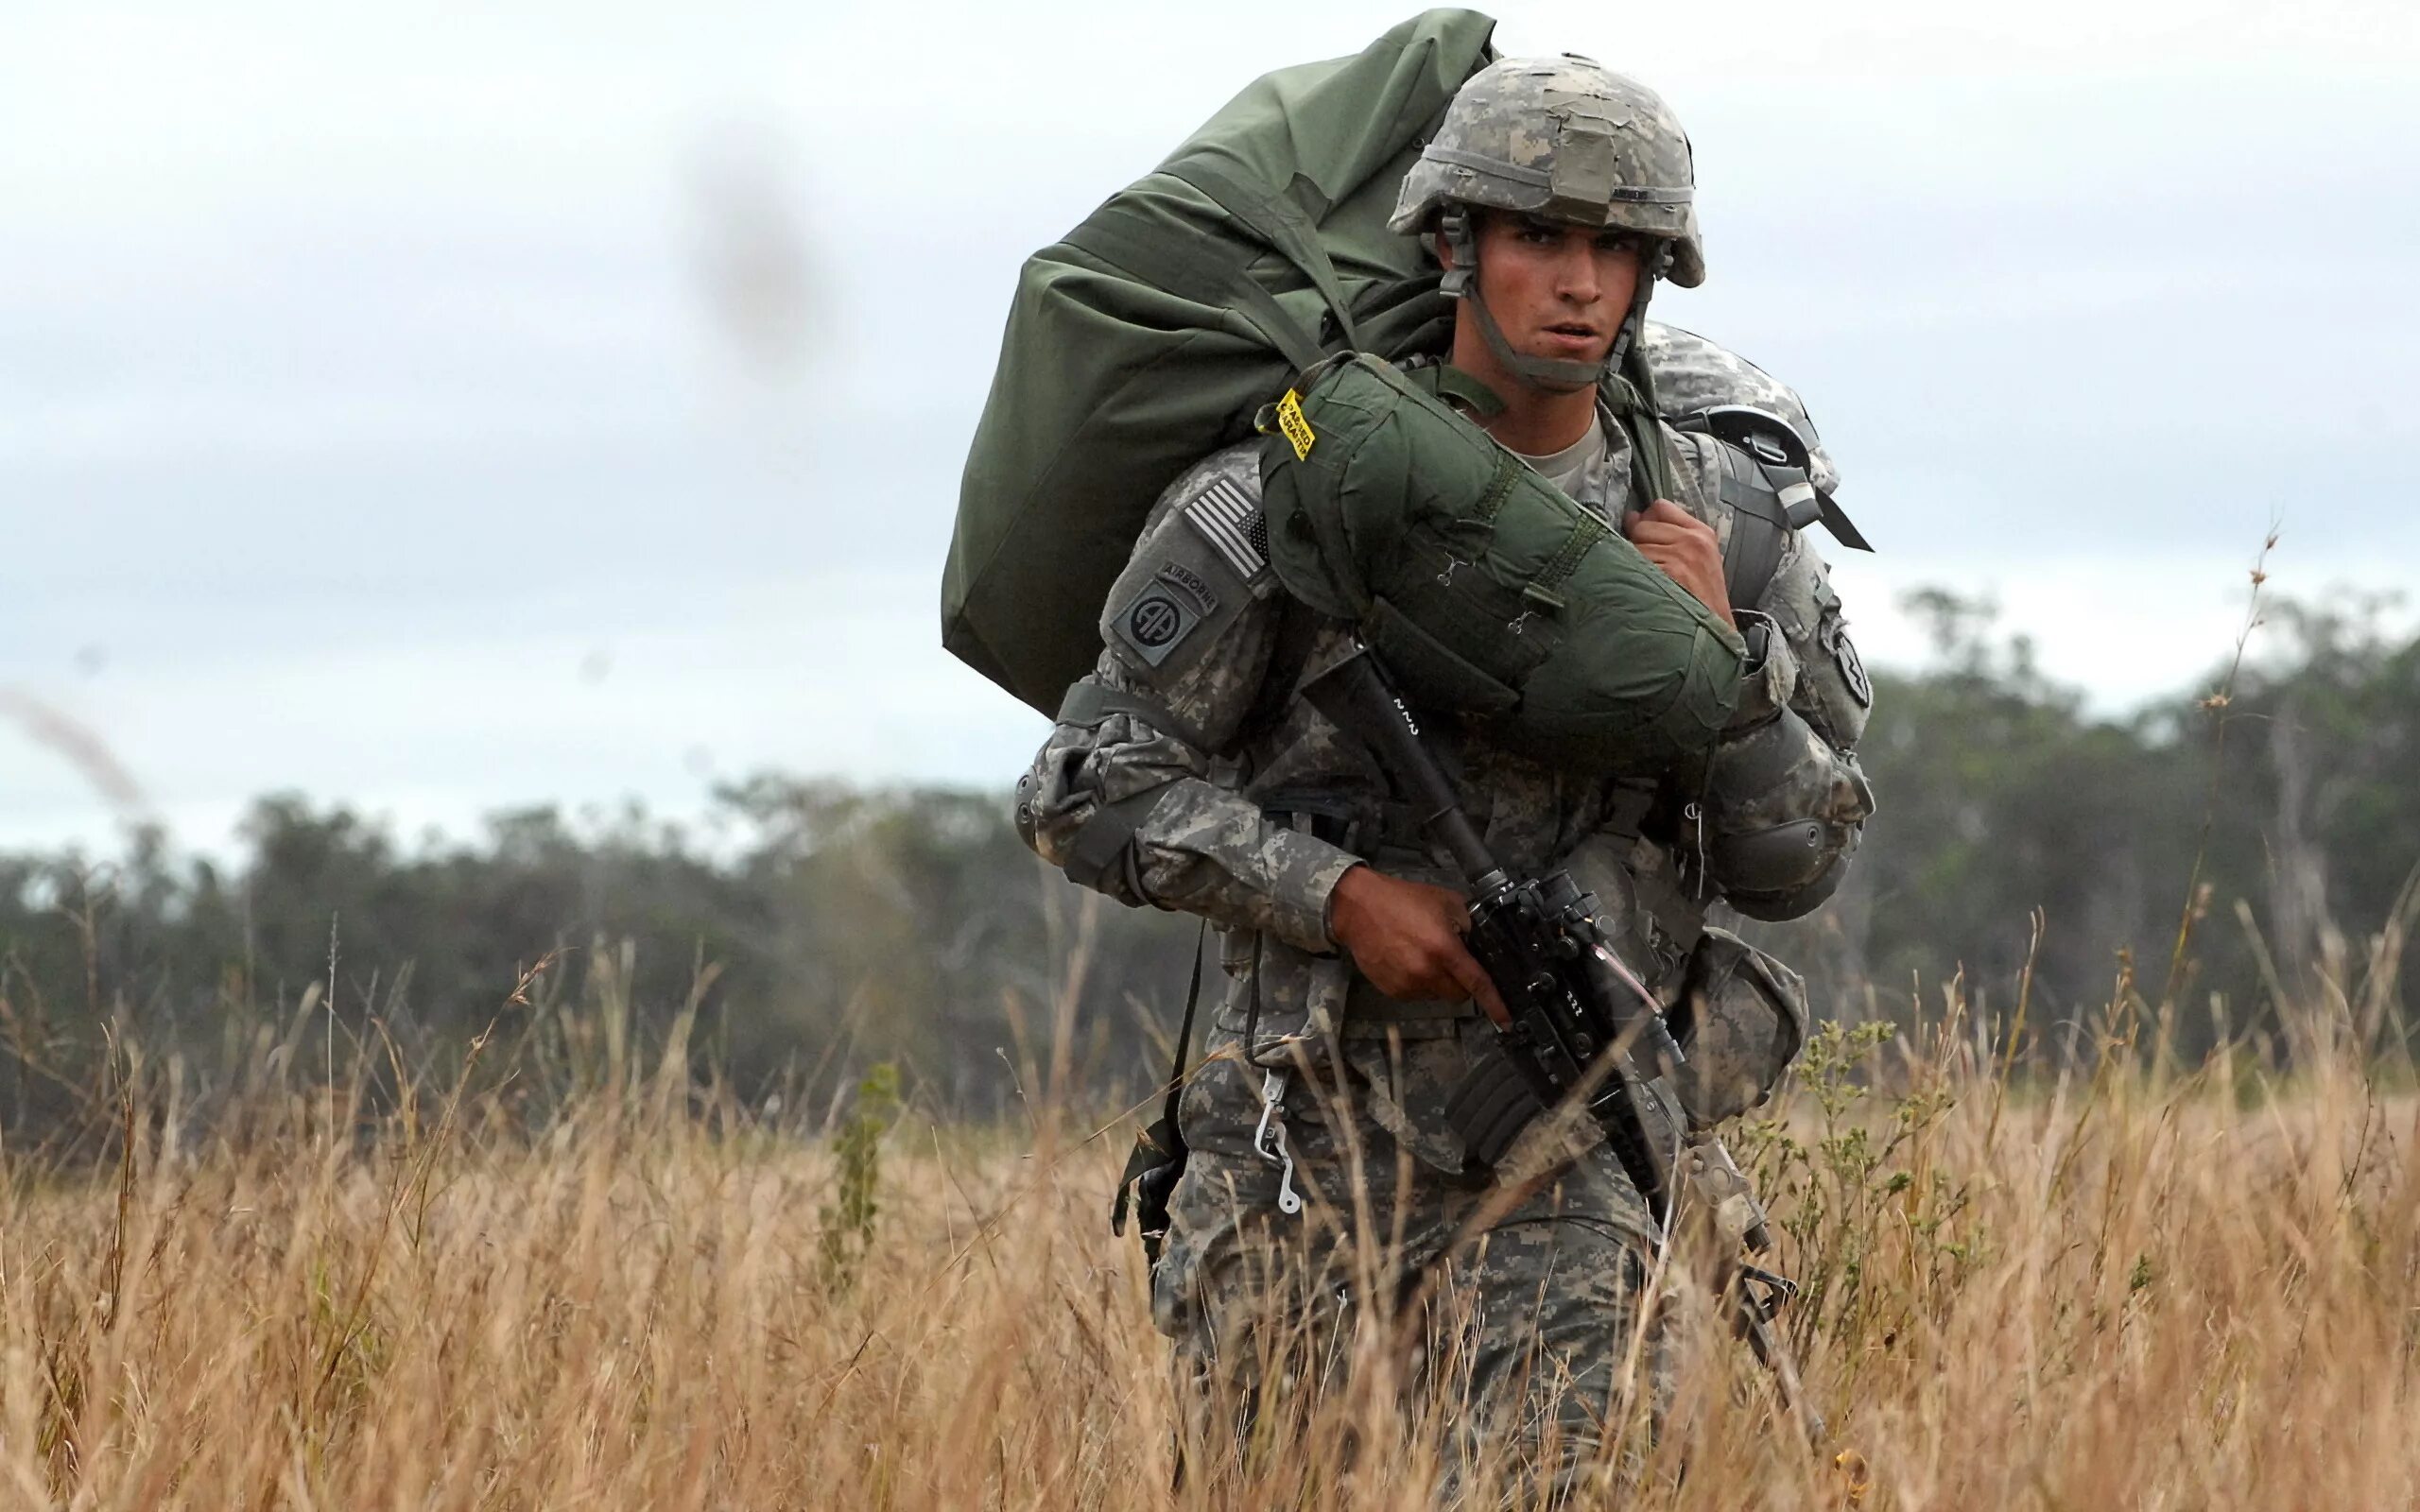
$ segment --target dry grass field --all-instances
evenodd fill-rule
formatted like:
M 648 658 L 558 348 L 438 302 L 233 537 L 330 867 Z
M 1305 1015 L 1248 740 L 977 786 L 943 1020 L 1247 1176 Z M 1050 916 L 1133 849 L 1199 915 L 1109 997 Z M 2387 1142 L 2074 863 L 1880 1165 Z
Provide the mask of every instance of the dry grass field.
M 1103 1205 L 1127 1136 L 1043 1110 L 1012 1133 L 940 1130 L 909 1109 L 879 1143 L 804 1136 L 627 1065 L 531 1135 L 485 1097 L 425 1096 L 372 1124 L 328 1091 L 265 1091 L 205 1137 L 177 1107 L 173 1077 L 138 1070 L 120 1097 L 123 1158 L 95 1169 L 11 1151 L 0 1212 L 0 1505 L 14 1508 L 817 1508 L 1428 1507 L 1442 1495 L 1428 1412 L 1374 1385 L 1338 1394 L 1294 1446 L 1250 1474 L 1199 1474 L 1170 1494 L 1172 1411 L 1136 1248 L 1104 1231 Z M 2238 1063 L 2164 1078 L 2105 1069 L 2012 1091 L 1966 1034 L 1826 1036 L 1799 1072 L 1782 1119 L 1741 1134 L 1788 1234 L 1786 1263 L 1808 1287 L 1789 1322 L 1835 1440 L 1868 1459 L 1868 1508 L 2399 1508 L 2420 1504 L 2420 1185 L 2415 1103 L 2341 1068 L 2274 1085 Z M 1698 1330 L 1673 1417 L 1629 1506 L 1723 1508 L 1839 1505 L 1841 1480 L 1782 1431 L 1744 1350 Z

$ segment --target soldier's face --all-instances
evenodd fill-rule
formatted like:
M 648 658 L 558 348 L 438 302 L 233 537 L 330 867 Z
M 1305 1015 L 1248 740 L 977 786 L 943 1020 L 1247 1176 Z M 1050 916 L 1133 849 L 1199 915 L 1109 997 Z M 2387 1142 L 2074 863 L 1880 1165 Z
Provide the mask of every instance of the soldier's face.
M 1510 344 L 1524 355 L 1594 363 L 1607 356 L 1635 292 L 1641 266 L 1638 243 L 1626 232 L 1572 227 L 1512 215 L 1483 214 L 1477 228 L 1480 294 Z

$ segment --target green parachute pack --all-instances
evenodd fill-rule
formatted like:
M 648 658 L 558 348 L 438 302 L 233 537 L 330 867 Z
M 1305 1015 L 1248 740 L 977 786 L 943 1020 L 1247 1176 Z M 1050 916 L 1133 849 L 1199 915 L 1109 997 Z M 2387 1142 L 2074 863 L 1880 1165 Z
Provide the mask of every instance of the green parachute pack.
M 1740 638 L 1597 514 L 1573 501 L 1442 400 L 1438 387 L 1457 376 L 1433 365 L 1411 373 L 1362 353 L 1315 368 L 1272 408 L 1264 497 L 1271 562 L 1288 591 L 1319 611 L 1352 623 L 1403 687 L 1421 703 L 1492 719 L 1496 738 L 1550 763 L 1590 771 L 1651 773 L 1706 751 L 1734 713 L 1739 694 Z M 1616 378 L 1607 394 L 1617 419 L 1631 429 L 1638 495 L 1673 497 L 1660 428 L 1628 380 Z
M 969 455 L 942 587 L 943 645 L 1034 709 L 1048 713 L 1099 655 L 1098 613 L 1159 492 L 1208 452 L 1249 437 L 1255 412 L 1336 347 L 1392 355 L 1444 345 L 1452 312 L 1416 242 L 1386 227 L 1404 175 L 1462 81 L 1491 60 L 1492 19 L 1468 10 L 1432 10 L 1393 28 L 1357 56 L 1281 70 L 1255 80 L 1150 173 L 1023 266 L 996 371 Z

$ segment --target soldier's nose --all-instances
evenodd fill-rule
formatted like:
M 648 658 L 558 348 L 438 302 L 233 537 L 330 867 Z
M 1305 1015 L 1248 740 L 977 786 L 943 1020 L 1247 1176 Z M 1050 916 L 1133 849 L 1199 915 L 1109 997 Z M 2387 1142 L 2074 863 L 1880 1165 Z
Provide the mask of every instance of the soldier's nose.
M 1565 298 L 1583 304 L 1593 302 L 1600 297 L 1601 285 L 1592 249 L 1583 247 L 1576 249 L 1567 246 L 1558 266 L 1559 281 L 1558 292 Z

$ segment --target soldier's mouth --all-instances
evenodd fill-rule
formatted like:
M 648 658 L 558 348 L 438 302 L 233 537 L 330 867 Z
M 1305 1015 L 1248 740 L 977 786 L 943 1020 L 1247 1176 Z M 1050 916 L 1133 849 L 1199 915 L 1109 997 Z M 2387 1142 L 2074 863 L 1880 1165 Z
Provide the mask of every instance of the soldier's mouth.
M 1603 339 L 1602 335 L 1593 327 L 1575 323 L 1560 323 L 1546 328 L 1546 335 L 1559 345 L 1573 347 L 1588 346 Z

